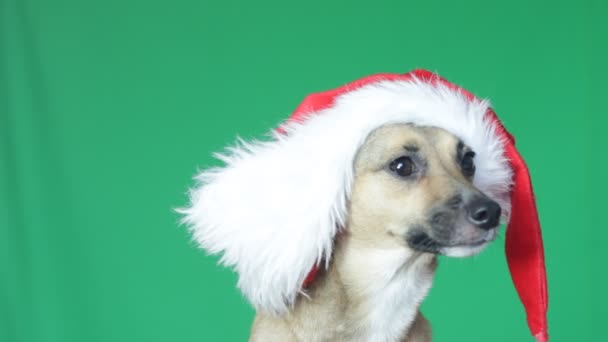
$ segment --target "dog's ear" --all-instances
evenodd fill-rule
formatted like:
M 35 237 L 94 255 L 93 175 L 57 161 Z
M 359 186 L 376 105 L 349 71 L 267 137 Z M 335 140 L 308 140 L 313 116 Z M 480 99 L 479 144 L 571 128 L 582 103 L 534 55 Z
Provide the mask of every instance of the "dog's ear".
M 325 147 L 341 143 L 322 138 L 332 134 L 310 135 L 319 133 L 327 123 L 300 125 L 292 122 L 281 130 L 286 134 L 274 133 L 269 141 L 246 142 L 241 140 L 223 154 L 215 155 L 226 164 L 221 167 L 204 171 L 197 176 L 198 185 L 190 191 L 190 206 L 177 210 L 185 215 L 183 222 L 189 226 L 196 241 L 211 254 L 222 254 L 221 263 L 232 268 L 239 274 L 238 286 L 256 309 L 272 313 L 284 313 L 294 302 L 308 273 L 323 260 L 328 261 L 332 250 L 333 239 L 338 229 L 343 226 L 345 217 L 347 192 L 352 182 L 352 171 L 343 167 L 351 163 L 342 159 L 350 157 L 330 152 L 341 149 Z M 327 120 L 321 116 L 309 121 Z

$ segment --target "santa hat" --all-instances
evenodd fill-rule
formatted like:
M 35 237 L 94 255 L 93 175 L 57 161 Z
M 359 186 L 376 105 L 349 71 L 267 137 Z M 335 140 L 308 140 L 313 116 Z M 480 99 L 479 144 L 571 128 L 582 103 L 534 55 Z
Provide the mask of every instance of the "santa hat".
M 280 314 L 286 312 L 306 285 L 314 278 L 315 270 L 322 262 L 329 263 L 336 234 L 344 227 L 347 203 L 353 182 L 353 161 L 359 148 L 374 129 L 389 123 L 409 123 L 443 128 L 459 138 L 476 152 L 476 174 L 473 180 L 474 185 L 501 206 L 504 220 L 509 221 L 506 234 L 506 256 L 513 281 L 526 311 L 529 328 L 538 341 L 547 341 L 547 290 L 542 239 L 530 177 L 524 161 L 516 149 L 514 139 L 504 127 L 486 101 L 478 99 L 465 90 L 428 71 L 416 70 L 406 74 L 379 74 L 363 78 L 333 90 L 309 95 L 285 124 L 266 141 L 240 141 L 225 153 L 216 155 L 226 165 L 204 171 L 197 176 L 198 184 L 190 193 L 191 205 L 181 211 L 197 242 L 211 254 L 223 254 L 220 262 L 235 269 L 239 276 L 238 285 L 249 301 L 259 310 Z

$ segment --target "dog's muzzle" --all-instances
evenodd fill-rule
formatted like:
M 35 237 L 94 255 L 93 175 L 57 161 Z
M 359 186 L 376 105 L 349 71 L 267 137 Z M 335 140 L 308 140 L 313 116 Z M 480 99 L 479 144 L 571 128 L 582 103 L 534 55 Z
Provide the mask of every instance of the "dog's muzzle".
M 501 208 L 496 202 L 481 194 L 477 194 L 464 201 L 459 195 L 451 199 L 435 209 L 430 215 L 428 222 L 416 226 L 409 230 L 406 240 L 410 247 L 421 252 L 440 254 L 451 248 L 468 249 L 475 249 L 482 248 L 496 237 L 496 229 L 500 222 Z

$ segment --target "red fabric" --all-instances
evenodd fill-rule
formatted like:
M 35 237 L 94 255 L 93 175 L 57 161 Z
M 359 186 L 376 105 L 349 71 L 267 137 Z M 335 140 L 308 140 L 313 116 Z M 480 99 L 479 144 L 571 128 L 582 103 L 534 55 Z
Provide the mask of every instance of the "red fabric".
M 538 337 L 547 334 L 546 314 L 548 301 L 547 286 L 542 239 L 539 221 L 531 181 L 527 167 L 524 161 L 513 144 L 508 144 L 506 152 L 514 172 L 514 188 L 511 195 L 512 207 L 511 217 L 506 234 L 506 255 L 512 278 L 522 302 L 526 308 L 528 324 L 533 334 Z
M 544 342 L 548 341 L 546 316 L 548 300 L 547 286 L 543 246 L 539 221 L 531 181 L 527 167 L 523 159 L 515 147 L 515 141 L 513 137 L 504 127 L 492 109 L 489 109 L 486 115 L 491 119 L 495 126 L 497 133 L 505 140 L 505 153 L 510 163 L 514 176 L 514 184 L 511 195 L 512 212 L 506 235 L 506 255 L 508 264 L 514 284 L 526 311 L 529 328 L 538 342 Z M 297 108 L 289 120 L 304 121 L 307 115 L 332 106 L 338 96 L 369 84 L 381 81 L 399 81 L 410 80 L 415 77 L 421 80 L 433 83 L 440 83 L 452 89 L 460 91 L 471 100 L 475 99 L 474 95 L 429 71 L 423 70 L 415 70 L 406 74 L 378 74 L 366 77 L 332 90 L 312 94 L 306 97 L 302 103 Z M 302 287 L 307 287 L 314 279 L 319 269 L 315 266 L 306 279 Z
M 305 279 L 303 283 L 302 288 L 307 288 L 315 279 L 317 275 L 319 269 L 317 265 L 314 265 L 313 267 Z

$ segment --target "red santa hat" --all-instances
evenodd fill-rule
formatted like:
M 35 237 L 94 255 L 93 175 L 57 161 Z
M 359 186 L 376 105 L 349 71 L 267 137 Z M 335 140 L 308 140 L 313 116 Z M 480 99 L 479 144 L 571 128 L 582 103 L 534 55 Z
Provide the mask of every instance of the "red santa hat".
M 336 234 L 344 227 L 347 203 L 353 182 L 353 162 L 358 149 L 373 130 L 388 123 L 412 123 L 443 128 L 458 137 L 476 152 L 476 174 L 473 180 L 474 185 L 501 206 L 504 218 L 508 223 L 506 235 L 506 256 L 513 281 L 526 311 L 528 324 L 537 341 L 547 341 L 547 288 L 541 232 L 530 178 L 525 162 L 516 149 L 513 136 L 509 134 L 486 101 L 478 99 L 465 90 L 428 71 L 416 70 L 406 74 L 379 74 L 363 78 L 333 90 L 309 95 L 285 124 L 266 141 L 239 141 L 237 145 L 216 156 L 224 162 L 225 166 L 204 171 L 197 176 L 199 183 L 190 193 L 191 205 L 182 211 L 196 241 L 211 254 L 223 254 L 220 262 L 235 269 L 239 276 L 238 286 L 251 303 L 259 310 L 276 313 L 284 313 L 314 277 L 316 268 L 323 262 L 329 263 Z

